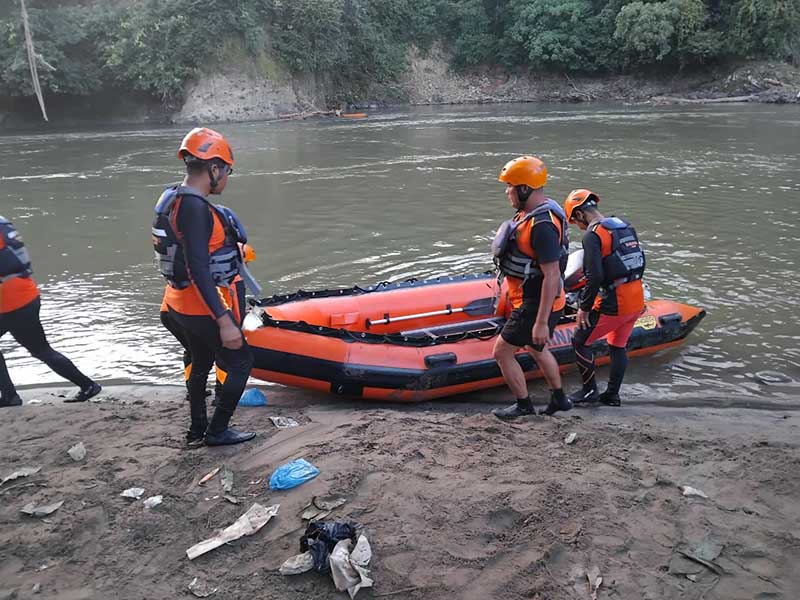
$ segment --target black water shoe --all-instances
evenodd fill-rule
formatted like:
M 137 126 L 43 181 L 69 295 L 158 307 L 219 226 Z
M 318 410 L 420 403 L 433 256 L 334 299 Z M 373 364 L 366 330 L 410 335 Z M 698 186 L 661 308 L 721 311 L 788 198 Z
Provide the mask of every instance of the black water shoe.
M 617 407 L 621 406 L 621 399 L 618 393 L 608 392 L 607 390 L 598 396 L 598 400 L 602 405 Z
M 196 448 L 204 445 L 204 435 L 188 430 L 185 437 L 186 441 L 187 448 Z
M 256 432 L 243 432 L 229 427 L 219 433 L 206 433 L 205 438 L 205 444 L 208 446 L 218 446 L 239 444 L 251 440 L 256 436 Z
M 596 387 L 594 387 L 588 390 L 582 389 L 568 396 L 569 401 L 574 404 L 589 403 L 593 403 L 598 402 L 600 396 Z
M 22 400 L 18 394 L 16 394 L 7 400 L 5 399 L 0 399 L 0 407 L 7 407 L 22 406 Z
M 536 414 L 530 397 L 522 399 L 517 399 L 516 403 L 506 408 L 493 410 L 493 413 L 496 417 L 502 420 L 512 420 L 524 416 L 531 416 Z
M 569 398 L 567 398 L 562 391 L 560 395 L 555 393 L 551 394 L 551 398 L 549 403 L 545 409 L 538 414 L 551 416 L 557 412 L 562 411 L 568 411 L 573 408 L 573 404 Z
M 186 448 L 198 448 L 204 444 L 205 444 L 205 437 L 202 433 L 198 434 L 191 430 L 186 432 Z
M 73 403 L 84 402 L 95 396 L 101 392 L 102 388 L 99 384 L 94 382 L 88 387 L 80 390 L 76 395 L 71 398 L 64 400 L 64 402 L 69 403 Z

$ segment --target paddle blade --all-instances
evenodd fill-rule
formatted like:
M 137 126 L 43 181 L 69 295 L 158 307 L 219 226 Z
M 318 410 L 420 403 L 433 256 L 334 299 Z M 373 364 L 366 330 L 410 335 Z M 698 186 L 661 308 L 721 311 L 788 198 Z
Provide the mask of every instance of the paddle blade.
M 468 305 L 464 307 L 463 312 L 471 316 L 489 315 L 494 314 L 496 306 L 494 297 L 487 297 L 472 301 Z

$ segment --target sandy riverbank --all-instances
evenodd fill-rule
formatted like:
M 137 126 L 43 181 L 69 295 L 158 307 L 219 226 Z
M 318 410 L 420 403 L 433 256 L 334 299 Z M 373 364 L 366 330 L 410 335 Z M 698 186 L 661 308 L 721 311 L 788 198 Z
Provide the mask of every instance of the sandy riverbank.
M 269 407 L 239 409 L 236 421 L 260 432 L 256 442 L 232 448 L 184 450 L 182 443 L 186 410 L 179 387 L 109 387 L 96 403 L 62 405 L 55 389 L 24 390 L 24 398 L 43 402 L 0 412 L 4 430 L 0 460 L 0 477 L 24 466 L 42 466 L 40 473 L 0 485 L 0 599 L 57 598 L 64 600 L 180 598 L 189 596 L 186 586 L 196 576 L 220 589 L 212 598 L 253 599 L 347 598 L 334 590 L 329 578 L 314 573 L 288 578 L 276 572 L 281 563 L 296 552 L 303 525 L 297 513 L 313 495 L 346 497 L 348 501 L 332 515 L 362 522 L 372 542 L 375 589 L 361 591 L 357 598 L 468 599 L 589 599 L 586 570 L 597 565 L 605 578 L 597 598 L 787 599 L 800 597 L 800 575 L 794 565 L 800 558 L 800 411 L 783 406 L 758 410 L 643 405 L 577 410 L 563 416 L 503 424 L 487 413 L 504 395 L 495 392 L 474 397 L 472 403 L 450 402 L 406 407 L 343 403 L 306 392 L 269 388 Z M 279 513 L 262 531 L 189 562 L 184 550 L 239 517 L 254 502 L 281 505 Z M 266 483 L 274 467 L 302 456 L 322 470 L 315 480 L 290 491 L 270 492 Z M 234 471 L 238 507 L 222 499 L 217 477 L 201 488 L 196 482 L 208 471 L 224 463 Z M 678 552 L 704 540 L 722 547 L 711 569 L 681 557 Z M 165 503 L 152 510 L 120 497 L 122 489 L 143 486 L 146 496 L 163 494 Z M 63 507 L 44 520 L 19 513 L 27 502 L 47 503 L 63 500 Z M 296 417 L 301 427 L 277 431 L 267 418 L 273 414 Z M 66 453 L 79 440 L 87 447 L 87 457 L 77 464 Z M 684 483 L 703 490 L 710 499 L 681 496 Z M 578 434 L 573 445 L 563 443 L 570 431 Z

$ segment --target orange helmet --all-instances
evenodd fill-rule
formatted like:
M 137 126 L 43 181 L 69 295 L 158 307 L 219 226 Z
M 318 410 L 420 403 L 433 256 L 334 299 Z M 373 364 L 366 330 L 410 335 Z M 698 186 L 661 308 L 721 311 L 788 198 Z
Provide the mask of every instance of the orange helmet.
M 498 179 L 500 181 L 515 186 L 526 185 L 533 189 L 543 188 L 547 180 L 547 170 L 543 162 L 538 158 L 526 155 L 509 161 L 503 168 L 500 173 Z
M 256 253 L 253 247 L 249 243 L 239 243 L 240 252 L 245 263 L 250 263 L 256 259 Z
M 570 223 L 574 223 L 573 214 L 575 210 L 588 204 L 597 205 L 600 201 L 599 196 L 587 189 L 577 189 L 570 192 L 565 201 L 564 208 L 567 218 Z
M 220 159 L 230 166 L 233 166 L 234 162 L 233 154 L 230 146 L 225 138 L 219 133 L 211 129 L 203 127 L 199 127 L 191 130 L 184 138 L 177 154 L 179 159 L 185 160 L 187 155 L 194 157 L 201 160 L 210 160 L 216 158 Z

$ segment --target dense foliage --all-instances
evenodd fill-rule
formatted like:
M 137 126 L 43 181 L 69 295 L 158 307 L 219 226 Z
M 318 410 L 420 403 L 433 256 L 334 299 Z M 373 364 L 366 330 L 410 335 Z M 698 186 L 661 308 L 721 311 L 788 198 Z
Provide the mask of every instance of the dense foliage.
M 800 62 L 800 0 L 508 0 L 170 0 L 27 0 L 43 89 L 51 93 L 88 94 L 113 87 L 141 90 L 166 100 L 179 98 L 187 82 L 228 62 L 267 57 L 285 73 L 302 73 L 326 78 L 342 96 L 358 94 L 372 84 L 390 84 L 404 70 L 409 43 L 426 50 L 438 41 L 451 51 L 455 67 L 486 65 L 556 71 L 611 73 L 653 68 L 673 70 L 732 59 L 767 58 Z M 0 0 L 0 96 L 29 95 L 31 88 L 18 0 Z

